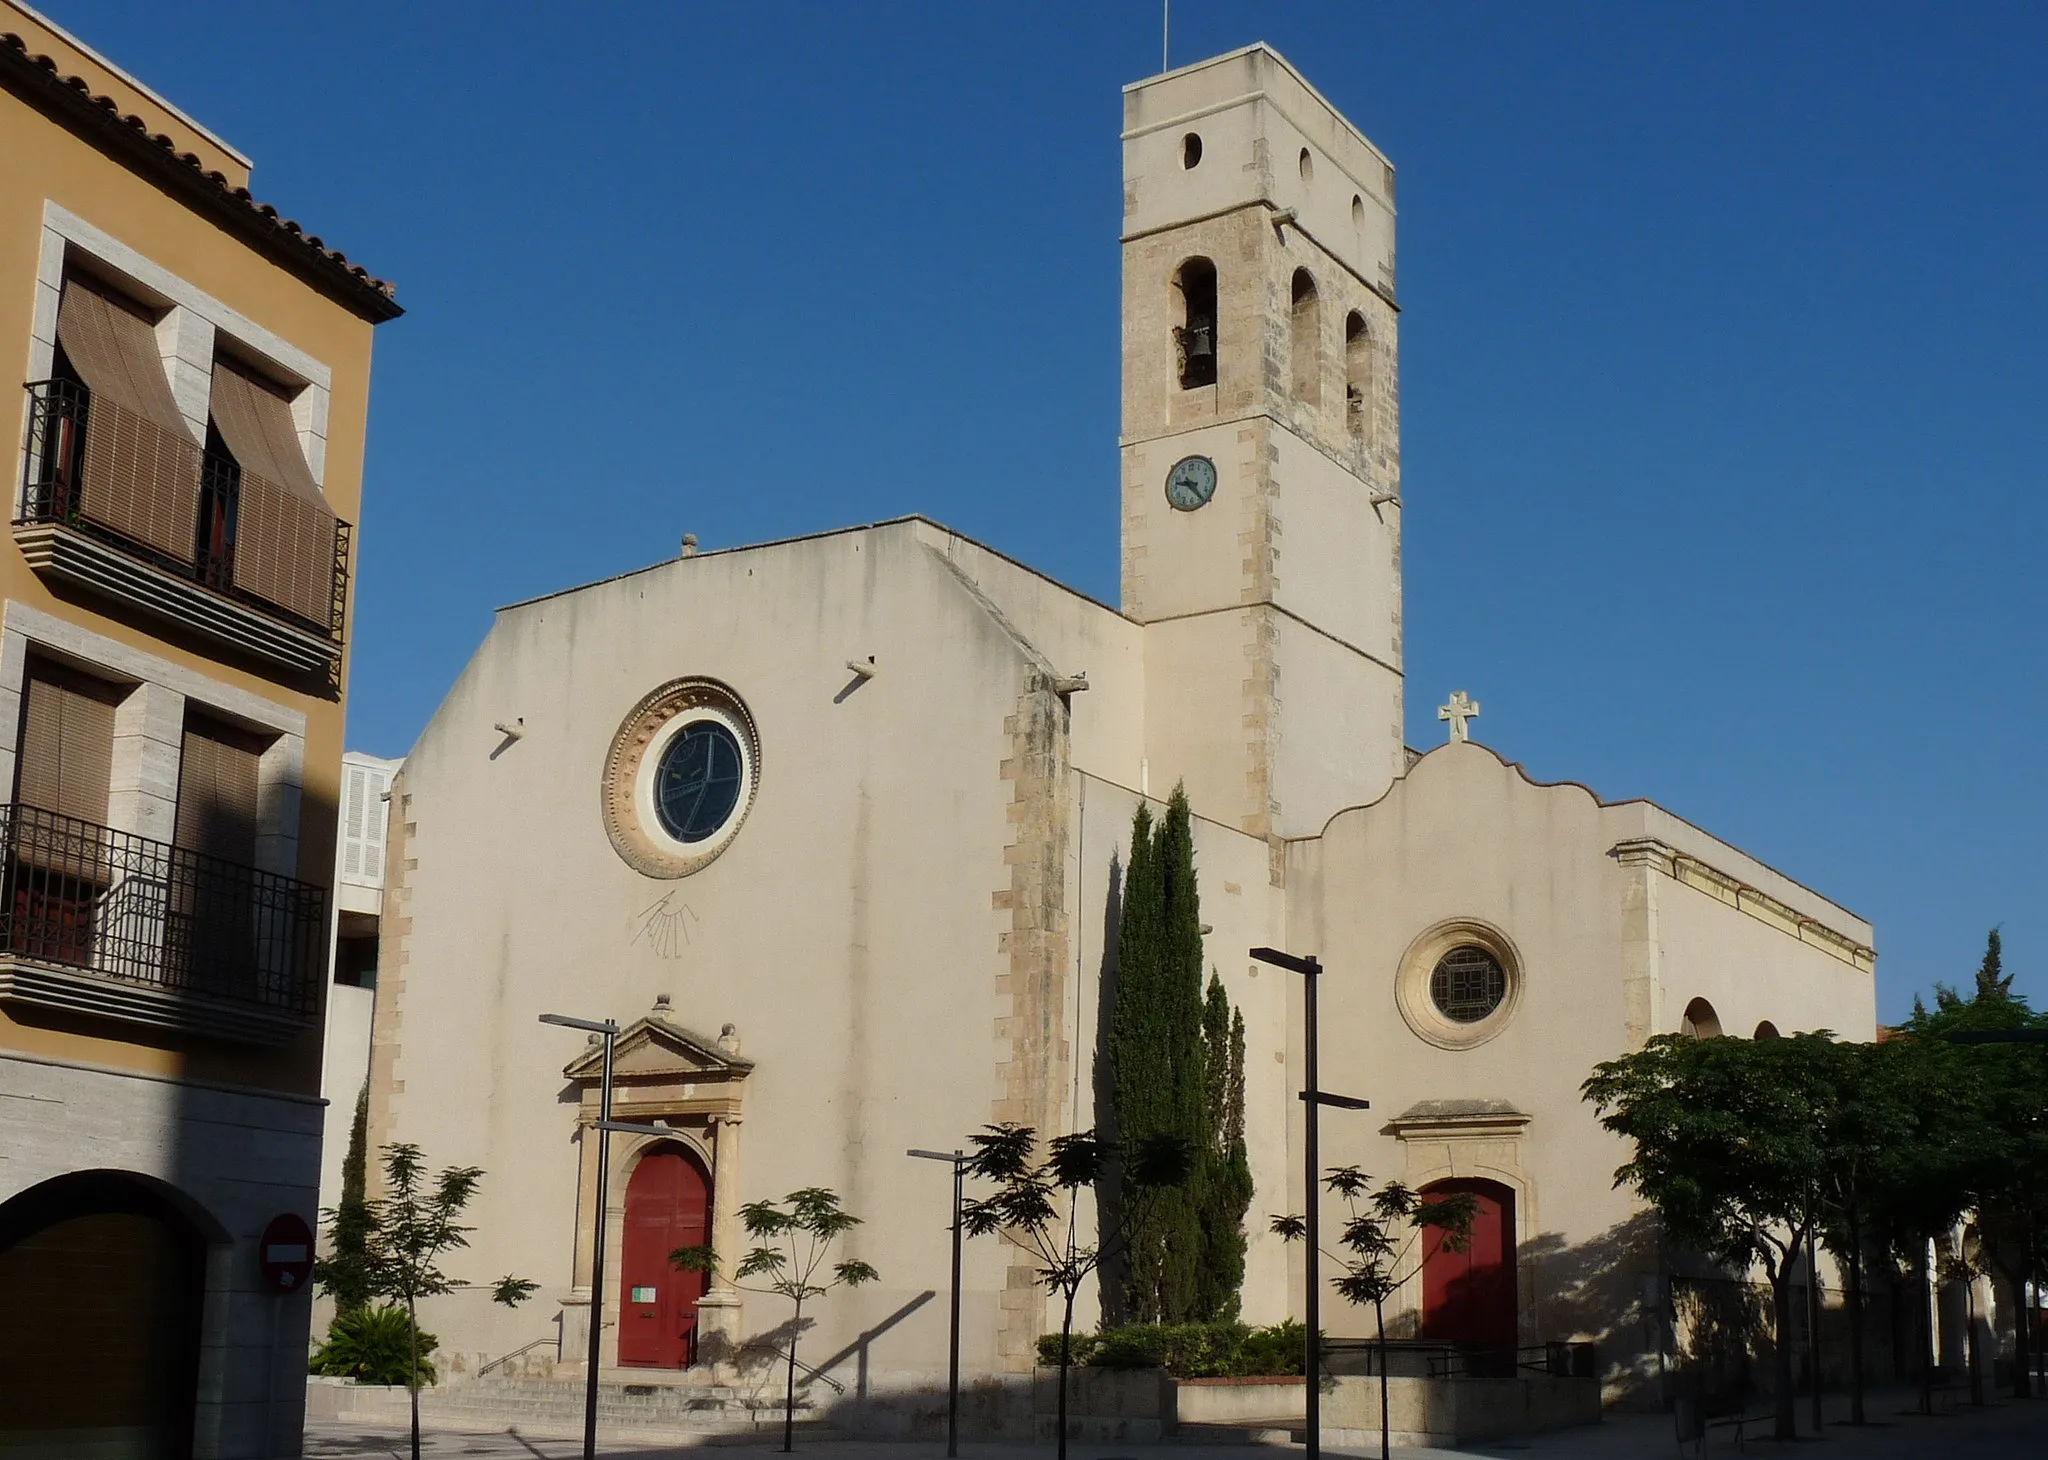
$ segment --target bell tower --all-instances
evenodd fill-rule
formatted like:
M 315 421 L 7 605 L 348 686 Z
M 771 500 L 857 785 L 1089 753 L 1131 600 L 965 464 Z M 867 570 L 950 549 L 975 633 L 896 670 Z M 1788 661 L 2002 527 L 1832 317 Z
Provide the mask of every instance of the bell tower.
M 1392 165 L 1273 49 L 1258 44 L 1133 84 L 1125 89 L 1122 338 L 1122 593 L 1124 614 L 1146 626 L 1146 749 L 1153 787 L 1184 779 L 1195 811 L 1274 842 L 1282 838 L 1317 833 L 1335 810 L 1375 799 L 1403 767 L 1399 447 Z

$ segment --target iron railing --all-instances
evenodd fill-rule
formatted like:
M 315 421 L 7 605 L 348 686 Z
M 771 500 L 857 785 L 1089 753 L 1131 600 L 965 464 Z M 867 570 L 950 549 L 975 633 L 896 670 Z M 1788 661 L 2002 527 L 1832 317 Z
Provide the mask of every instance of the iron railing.
M 311 1018 L 317 1012 L 326 948 L 325 894 L 321 887 L 19 803 L 0 806 L 0 957 L 83 971 L 129 984 L 221 1000 L 282 1016 Z
M 16 525 L 53 523 L 96 539 L 158 570 L 192 582 L 283 623 L 340 644 L 344 641 L 351 538 L 350 524 L 337 521 L 331 600 L 326 622 L 319 622 L 249 591 L 234 581 L 232 545 L 218 553 L 205 543 L 196 543 L 193 561 L 183 561 L 130 538 L 93 519 L 86 510 L 86 440 L 91 428 L 91 390 L 75 381 L 52 379 L 28 384 L 31 429 Z M 209 451 L 202 455 L 202 488 L 232 505 L 242 476 L 241 467 L 230 458 Z M 139 431 L 163 432 L 155 423 L 137 418 L 129 424 Z

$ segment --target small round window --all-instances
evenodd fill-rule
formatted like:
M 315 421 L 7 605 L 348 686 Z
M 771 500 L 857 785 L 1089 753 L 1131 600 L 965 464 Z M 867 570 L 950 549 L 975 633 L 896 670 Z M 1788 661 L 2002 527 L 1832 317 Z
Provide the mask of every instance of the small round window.
M 707 719 L 691 722 L 672 738 L 660 757 L 654 788 L 655 809 L 662 828 L 682 843 L 704 842 L 724 827 L 738 803 L 744 782 L 744 765 L 738 740 L 722 722 Z
M 1507 994 L 1507 976 L 1501 964 L 1486 950 L 1472 945 L 1463 945 L 1451 950 L 1438 960 L 1431 974 L 1429 989 L 1431 1001 L 1440 1013 L 1457 1023 L 1472 1024 L 1484 1019 L 1500 1006 Z

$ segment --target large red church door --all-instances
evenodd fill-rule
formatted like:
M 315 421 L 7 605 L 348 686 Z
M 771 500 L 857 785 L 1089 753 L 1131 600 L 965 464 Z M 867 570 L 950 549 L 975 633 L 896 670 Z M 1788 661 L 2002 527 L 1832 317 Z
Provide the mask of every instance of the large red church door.
M 1476 1210 L 1470 1241 L 1461 1252 L 1446 1247 L 1444 1231 L 1433 1227 L 1424 1229 L 1422 1337 L 1430 1340 L 1455 1343 L 1507 1354 L 1510 1365 L 1517 1345 L 1517 1301 L 1514 1194 L 1510 1188 L 1486 1180 L 1458 1179 L 1433 1183 L 1422 1190 L 1427 1197 L 1463 1192 L 1473 1196 Z
M 698 1301 L 706 1290 L 706 1274 L 675 1270 L 668 1258 L 675 1249 L 709 1242 L 710 1176 L 692 1153 L 667 1145 L 642 1157 L 629 1182 L 625 1203 L 620 1305 L 619 1362 L 626 1367 L 687 1368 L 695 1358 Z

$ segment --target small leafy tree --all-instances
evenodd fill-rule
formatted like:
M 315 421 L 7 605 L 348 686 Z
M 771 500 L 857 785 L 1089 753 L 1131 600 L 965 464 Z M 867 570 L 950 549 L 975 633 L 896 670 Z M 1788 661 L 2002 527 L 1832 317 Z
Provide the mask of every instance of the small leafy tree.
M 1791 1331 L 1794 1268 L 1814 1217 L 1816 1186 L 1831 1155 L 1826 1122 L 1832 1090 L 1829 1034 L 1815 1033 L 1774 1040 L 1657 1035 L 1640 1051 L 1600 1064 L 1582 1086 L 1583 1097 L 1598 1108 L 1602 1125 L 1634 1142 L 1634 1156 L 1616 1171 L 1615 1183 L 1633 1187 L 1656 1209 L 1672 1238 L 1742 1272 L 1761 1266 L 1772 1292 L 1775 1434 L 1782 1441 L 1796 1438 Z
M 839 1197 L 829 1189 L 812 1187 L 790 1193 L 782 1202 L 758 1201 L 741 1206 L 739 1216 L 746 1231 L 757 1243 L 742 1259 L 734 1275 L 736 1285 L 746 1289 L 748 1278 L 765 1276 L 768 1282 L 751 1290 L 775 1293 L 792 1301 L 793 1309 L 788 1346 L 783 1453 L 793 1451 L 794 1396 L 797 1355 L 806 1301 L 826 1296 L 835 1286 L 858 1287 L 880 1276 L 871 1265 L 855 1258 L 830 1263 L 830 1277 L 824 1277 L 832 1247 L 839 1238 L 862 1221 L 842 1208 Z M 719 1261 L 710 1246 L 677 1248 L 669 1258 L 678 1269 L 712 1273 Z
M 1469 1242 L 1476 1211 L 1476 1199 L 1467 1192 L 1424 1197 L 1398 1181 L 1388 1181 L 1375 1190 L 1369 1177 L 1352 1165 L 1332 1168 L 1324 1180 L 1325 1187 L 1344 1201 L 1350 1213 L 1338 1236 L 1338 1251 L 1328 1254 L 1343 1270 L 1334 1285 L 1341 1296 L 1355 1305 L 1373 1308 L 1380 1383 L 1381 1460 L 1390 1455 L 1390 1420 L 1387 1385 L 1385 1303 L 1421 1269 L 1419 1244 L 1426 1228 L 1440 1231 L 1443 1250 L 1462 1251 Z M 1273 1216 L 1270 1229 L 1289 1242 L 1307 1237 L 1306 1216 L 1293 1214 Z M 1320 1375 L 1310 1375 L 1309 1382 L 1320 1382 Z M 1402 1270 L 1411 1254 L 1416 1259 Z
M 420 1460 L 419 1393 L 421 1382 L 421 1339 L 431 1348 L 434 1340 L 418 1331 L 417 1299 L 451 1292 L 457 1283 L 438 1266 L 444 1254 L 467 1246 L 471 1228 L 459 1220 L 478 1188 L 484 1172 L 476 1166 L 447 1167 L 430 1179 L 420 1147 L 410 1143 L 392 1143 L 381 1148 L 385 1192 L 369 1203 L 366 1236 L 370 1292 L 403 1305 L 408 1331 L 408 1382 L 413 1460 Z M 536 1283 L 507 1275 L 493 1285 L 493 1300 L 514 1308 L 536 1291 Z
M 1132 1232 L 1144 1226 L 1154 1199 L 1185 1186 L 1194 1158 L 1185 1141 L 1169 1135 L 1155 1135 L 1134 1149 L 1128 1161 L 1122 1160 L 1119 1147 L 1089 1131 L 1052 1138 L 1041 1157 L 1036 1129 L 1012 1122 L 989 1126 L 969 1138 L 976 1151 L 963 1166 L 969 1176 L 996 1182 L 996 1191 L 962 1206 L 962 1225 L 969 1235 L 999 1234 L 1030 1256 L 1048 1293 L 1062 1299 L 1057 1412 L 1057 1457 L 1066 1460 L 1068 1444 L 1068 1383 L 1073 1356 L 1072 1327 L 1075 1299 L 1091 1275 L 1127 1248 Z M 1078 1195 L 1084 1188 L 1098 1191 L 1112 1175 L 1120 1176 L 1121 1198 L 1096 1245 L 1083 1243 L 1077 1215 Z

